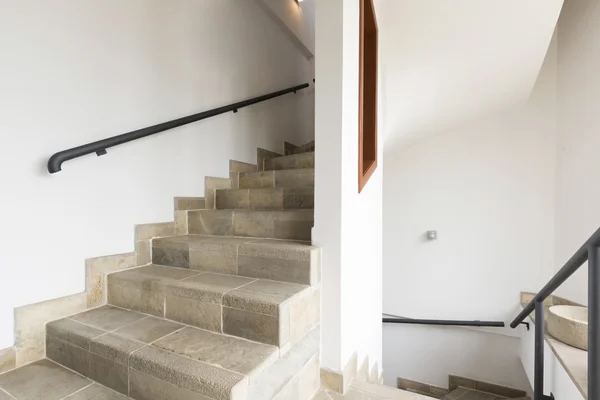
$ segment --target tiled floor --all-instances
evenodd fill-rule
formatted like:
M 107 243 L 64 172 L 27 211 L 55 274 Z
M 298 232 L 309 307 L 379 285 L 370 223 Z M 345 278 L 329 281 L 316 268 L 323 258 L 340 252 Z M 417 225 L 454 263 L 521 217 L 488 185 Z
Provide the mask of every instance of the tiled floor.
M 312 399 L 315 400 L 384 400 L 433 400 L 433 398 L 411 392 L 406 391 L 384 386 L 354 381 L 345 395 L 323 389 Z
M 42 360 L 0 375 L 0 400 L 127 400 L 128 398 L 89 380 L 48 360 Z

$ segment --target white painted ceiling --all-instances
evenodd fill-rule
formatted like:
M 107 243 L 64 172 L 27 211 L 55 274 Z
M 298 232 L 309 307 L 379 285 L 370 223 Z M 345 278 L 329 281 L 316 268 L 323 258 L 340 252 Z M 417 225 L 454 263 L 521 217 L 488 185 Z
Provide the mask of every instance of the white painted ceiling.
M 386 148 L 428 135 L 437 134 L 446 127 L 528 99 L 541 67 L 564 0 L 375 0 L 379 29 L 380 44 L 381 84 Z

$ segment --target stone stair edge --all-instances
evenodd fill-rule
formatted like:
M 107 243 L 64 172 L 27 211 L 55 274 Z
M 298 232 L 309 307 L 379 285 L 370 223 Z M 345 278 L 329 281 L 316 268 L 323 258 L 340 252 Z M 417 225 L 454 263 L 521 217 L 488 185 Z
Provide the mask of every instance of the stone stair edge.
M 210 372 L 193 377 L 199 379 L 210 388 L 214 386 L 214 372 L 222 370 L 225 375 L 241 376 L 243 379 L 258 376 L 267 368 L 280 358 L 280 351 L 278 347 L 223 333 L 213 332 L 171 320 L 111 305 L 105 305 L 47 323 L 48 328 L 46 333 L 47 341 L 58 341 L 105 358 L 107 354 L 124 354 L 123 349 L 119 348 L 118 340 L 136 343 L 137 347 L 126 354 L 128 368 L 132 368 L 139 372 L 146 373 L 132 366 L 131 360 L 143 349 L 152 348 L 152 352 L 167 354 L 175 361 L 177 361 L 177 365 L 164 361 L 157 360 L 154 364 L 164 369 L 175 367 L 181 363 L 202 366 Z M 234 344 L 252 348 L 268 350 L 268 355 L 247 372 L 236 371 L 217 364 L 193 358 L 189 355 L 176 352 L 164 347 L 159 346 L 160 342 L 186 330 L 194 332 L 199 332 L 212 343 L 218 344 L 219 338 L 224 338 Z M 105 309 L 113 309 L 138 315 L 139 318 L 114 330 L 108 330 L 74 319 L 79 316 L 94 311 L 101 311 Z M 149 342 L 140 341 L 119 332 L 137 323 L 150 319 L 162 321 L 170 324 L 177 325 L 176 329 Z M 65 365 L 50 354 L 49 359 L 75 371 L 101 384 L 107 384 L 93 378 L 91 371 L 87 375 L 74 369 L 72 365 Z M 98 331 L 93 337 L 88 337 L 75 331 L 78 325 L 85 329 Z M 102 351 L 95 350 L 100 342 L 105 338 L 114 339 L 117 338 L 116 344 L 108 341 Z M 71 332 L 63 327 L 62 331 L 56 327 L 64 323 L 73 325 Z M 205 339 L 201 342 L 206 345 Z M 207 396 L 209 393 L 200 393 Z M 87 345 L 82 343 L 87 340 Z M 92 345 L 96 346 L 92 350 Z
M 224 236 L 187 233 L 189 234 L 174 235 L 170 236 L 158 237 L 152 239 L 152 243 L 171 242 L 177 242 L 182 243 L 176 239 L 191 238 L 195 238 L 199 239 L 216 240 L 227 242 L 244 241 L 238 244 L 240 245 L 246 245 L 248 244 L 266 246 L 281 246 L 283 247 L 293 245 L 305 248 L 306 250 L 315 249 L 320 249 L 320 247 L 314 245 L 309 241 L 289 239 L 267 238 L 257 238 L 242 236 Z M 191 243 L 186 241 L 185 243 Z

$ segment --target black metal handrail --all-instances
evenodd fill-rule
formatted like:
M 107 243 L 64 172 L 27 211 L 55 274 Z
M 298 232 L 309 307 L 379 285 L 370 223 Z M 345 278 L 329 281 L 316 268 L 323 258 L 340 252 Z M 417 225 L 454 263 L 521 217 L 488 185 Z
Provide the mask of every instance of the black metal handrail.
M 535 353 L 534 400 L 544 400 L 554 398 L 552 395 L 548 396 L 544 395 L 544 336 L 545 332 L 544 315 L 544 301 L 588 260 L 588 395 L 587 400 L 600 400 L 600 230 L 599 228 L 569 260 L 510 324 L 511 328 L 515 328 L 529 316 L 535 310 Z
M 309 87 L 309 83 L 299 85 L 225 106 L 202 112 L 144 128 L 108 138 L 83 145 L 58 152 L 52 155 L 48 161 L 48 170 L 51 174 L 61 171 L 62 164 L 67 161 L 93 153 L 95 153 L 99 156 L 107 154 L 107 149 L 116 146 L 168 130 L 195 122 L 228 112 L 232 112 L 237 113 L 239 109 L 258 103 L 301 90 Z
M 491 321 L 469 320 L 450 320 L 428 319 L 419 319 L 407 318 L 386 314 L 382 319 L 382 323 L 407 324 L 427 325 L 450 326 L 460 326 L 483 327 L 505 327 L 505 323 L 502 321 Z

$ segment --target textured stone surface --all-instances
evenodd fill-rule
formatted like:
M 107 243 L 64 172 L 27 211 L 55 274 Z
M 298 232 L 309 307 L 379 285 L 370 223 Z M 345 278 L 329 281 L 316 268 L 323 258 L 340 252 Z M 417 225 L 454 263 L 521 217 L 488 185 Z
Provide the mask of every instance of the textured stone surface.
M 0 400 L 15 400 L 14 397 L 11 396 L 6 392 L 2 389 L 0 387 Z
M 186 389 L 181 388 L 175 385 L 132 369 L 130 371 L 130 396 L 137 400 L 212 400 L 212 399 Z
M 314 209 L 304 210 L 264 211 L 234 210 L 198 210 L 188 212 L 189 224 L 189 230 L 190 234 L 268 238 L 300 240 L 309 241 L 314 217 Z
M 264 170 L 276 170 L 299 169 L 309 168 L 310 169 L 314 169 L 315 164 L 314 162 L 315 158 L 314 156 L 314 152 L 307 152 L 309 153 L 304 153 L 285 156 L 270 158 L 265 160 L 264 165 Z
M 233 238 L 218 238 L 212 237 L 190 245 L 190 268 L 195 270 L 210 271 L 229 274 L 237 274 L 237 252 L 238 246 L 248 240 Z
M 188 327 L 156 342 L 154 346 L 212 365 L 218 365 L 226 369 L 246 375 L 258 368 L 274 362 L 278 356 L 278 349 L 275 347 L 226 336 Z
M 199 275 L 168 285 L 167 289 L 167 293 L 180 297 L 220 304 L 224 294 L 230 291 L 248 285 L 256 280 L 230 275 L 225 275 L 210 273 L 203 273 Z
M 228 400 L 234 396 L 230 394 L 245 390 L 247 383 L 243 375 L 184 357 L 176 355 L 153 346 L 148 346 L 134 353 L 130 359 L 130 368 L 175 385 L 181 388 L 193 391 L 216 400 Z
M 47 324 L 46 330 L 46 334 L 52 336 L 80 347 L 89 350 L 89 343 L 95 338 L 105 333 L 103 330 L 89 326 L 68 318 L 59 320 Z
M 306 242 L 255 238 L 247 238 L 197 235 L 191 234 L 158 239 L 153 240 L 154 248 L 160 248 L 167 252 L 172 250 L 189 253 L 189 269 L 260 278 L 288 282 L 314 285 L 320 281 L 320 249 Z
M 234 234 L 233 219 L 233 211 L 229 210 L 197 210 L 188 212 L 188 229 L 190 234 L 216 235 L 223 236 L 231 236 Z
M 230 160 L 229 163 L 229 168 L 230 172 L 236 172 L 240 173 L 245 172 L 252 172 L 257 171 L 258 168 L 257 165 L 238 161 L 234 160 Z
M 115 330 L 139 320 L 145 318 L 146 316 L 139 313 L 109 306 L 104 306 L 89 311 L 72 316 L 71 319 L 87 325 L 108 331 Z
M 161 223 L 143 224 L 135 226 L 135 242 L 151 239 L 157 237 L 171 236 L 175 234 L 175 226 L 174 222 L 165 222 Z
M 141 241 L 135 243 L 136 265 L 139 266 L 146 265 L 151 263 L 151 240 L 145 240 Z
M 106 304 L 107 300 L 106 287 L 106 275 L 113 272 L 135 267 L 144 261 L 144 249 L 141 241 L 138 247 L 136 244 L 136 252 L 108 256 L 96 258 L 87 259 L 85 263 L 86 271 L 86 277 L 87 307 L 91 308 Z
M 289 153 L 287 153 L 284 155 L 298 154 L 310 152 L 314 152 L 315 148 L 315 141 L 311 141 L 303 145 L 294 147 L 289 149 Z
M 223 332 L 235 336 L 240 337 L 259 342 L 269 344 L 280 346 L 287 343 L 287 337 L 281 337 L 280 332 L 280 328 L 279 317 L 261 314 L 227 307 L 223 307 Z
M 167 286 L 166 297 L 166 315 L 169 319 L 217 332 L 222 332 L 222 310 L 221 305 L 223 296 L 226 292 L 244 285 L 253 281 L 252 279 L 208 273 L 204 274 Z
M 21 400 L 31 400 L 35 399 L 54 400 L 62 399 L 66 396 L 91 384 L 91 381 L 65 369 L 50 361 L 46 360 L 42 360 L 17 369 L 9 372 L 0 376 L 0 388 L 15 398 Z
M 168 283 L 197 275 L 198 271 L 192 271 L 184 269 L 163 267 L 153 265 L 134 269 L 109 275 L 108 280 L 108 303 L 121 307 L 146 313 L 160 317 L 164 317 L 164 299 L 165 285 Z
M 16 367 L 44 358 L 45 327 L 46 323 L 87 309 L 87 292 L 74 295 L 16 308 L 15 311 L 15 335 Z
M 16 353 L 14 347 L 9 348 L 0 350 L 0 373 L 2 373 L 12 369 L 16 367 Z
M 167 293 L 165 298 L 166 310 L 166 318 L 186 324 L 198 327 L 204 329 L 216 332 L 222 332 L 222 308 L 220 303 L 212 303 L 186 298 L 180 297 Z
M 449 393 L 448 389 L 442 388 L 427 384 L 399 377 L 397 380 L 397 387 L 400 389 L 411 391 L 424 395 L 429 396 L 436 398 L 441 398 Z M 376 382 L 370 382 L 373 383 L 378 383 Z
M 90 364 L 88 377 L 116 391 L 124 394 L 128 394 L 128 369 L 127 365 L 116 362 L 114 360 L 105 358 L 93 353 L 90 353 Z
M 107 388 L 97 384 L 93 384 L 88 387 L 69 396 L 63 400 L 125 400 L 130 399 L 125 396 Z
M 302 188 L 287 187 L 283 188 L 270 188 L 236 189 L 216 190 L 216 209 L 245 209 L 268 210 L 297 209 L 310 209 L 314 207 L 314 189 L 311 187 Z
M 145 343 L 133 340 L 133 339 L 110 333 L 106 334 L 96 338 L 90 343 L 90 352 L 107 359 L 123 365 L 127 366 L 129 357 L 130 354 L 146 345 Z
M 320 331 L 315 329 L 303 338 L 303 340 L 294 346 L 260 374 L 251 377 L 249 391 L 249 399 L 254 400 L 261 400 L 272 399 L 283 391 L 287 387 L 292 386 L 289 390 L 293 393 L 297 389 L 300 381 L 304 384 L 314 383 L 313 379 L 318 379 L 319 375 L 318 362 Z M 315 371 L 309 371 L 305 369 L 317 366 Z M 311 397 L 303 397 L 300 399 L 308 399 Z M 314 374 L 311 379 L 311 373 Z
M 260 148 L 257 148 L 257 160 L 258 170 L 260 171 L 265 170 L 265 166 L 267 162 L 268 159 L 281 156 L 281 154 L 264 149 Z
M 451 393 L 459 388 L 476 390 L 476 391 L 489 393 L 492 397 L 493 400 L 497 397 L 504 397 L 515 398 L 524 397 L 527 395 L 524 391 L 503 386 L 459 376 L 453 375 L 449 375 L 449 389 L 450 393 L 449 396 L 454 395 Z M 465 396 L 474 396 L 474 394 L 467 391 L 469 394 Z M 484 397 L 480 400 L 487 400 L 489 399 Z M 479 400 L 476 396 L 473 400 Z
M 547 328 L 550 335 L 562 342 L 577 348 L 588 351 L 588 309 L 584 307 L 565 305 L 557 305 L 549 308 L 547 318 Z
M 46 341 L 46 357 L 64 366 L 85 376 L 89 376 L 90 354 L 88 350 L 57 338 L 47 334 Z
M 314 169 L 305 169 L 293 170 L 264 171 L 252 173 L 241 173 L 239 176 L 239 189 L 245 189 L 274 188 L 310 188 L 314 187 Z
M 307 288 L 306 286 L 288 283 L 264 280 L 257 280 L 242 287 L 242 288 L 228 292 L 224 298 L 223 304 L 228 307 L 271 315 L 278 316 L 279 305 L 285 302 L 293 296 Z
M 151 343 L 180 329 L 183 328 L 183 325 L 170 321 L 153 317 L 147 317 L 124 327 L 116 331 L 116 334 L 146 343 Z
M 152 255 L 152 262 L 157 265 L 177 267 L 180 268 L 189 268 L 189 250 L 186 248 L 174 248 L 176 247 L 165 248 L 157 246 L 157 244 L 153 244 Z
M 205 209 L 205 199 L 201 197 L 174 197 L 174 209 L 177 211 L 184 210 Z

